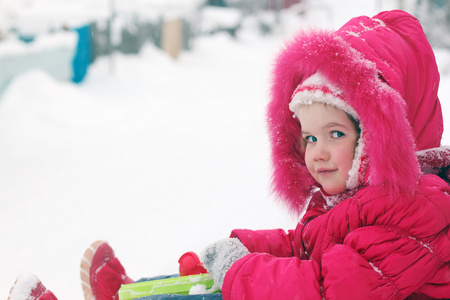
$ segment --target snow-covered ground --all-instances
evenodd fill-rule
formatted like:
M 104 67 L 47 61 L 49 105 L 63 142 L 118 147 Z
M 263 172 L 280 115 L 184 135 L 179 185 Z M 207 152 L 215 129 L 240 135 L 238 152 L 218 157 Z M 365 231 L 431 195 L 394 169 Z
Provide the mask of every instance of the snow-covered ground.
M 188 251 L 200 252 L 208 243 L 227 236 L 232 228 L 293 228 L 297 221 L 270 195 L 269 180 L 270 174 L 268 141 L 266 136 L 264 114 L 267 101 L 269 72 L 274 55 L 287 35 L 304 25 L 328 19 L 327 26 L 339 26 L 352 16 L 376 13 L 377 2 L 328 0 L 332 4 L 328 10 L 319 7 L 303 19 L 285 16 L 283 27 L 274 35 L 261 37 L 248 24 L 237 40 L 221 35 L 197 39 L 192 51 L 183 53 L 177 62 L 148 44 L 138 56 L 115 55 L 113 59 L 99 59 L 91 68 L 87 79 L 80 85 L 57 81 L 41 71 L 34 70 L 17 77 L 0 100 L 0 295 L 5 298 L 17 275 L 24 270 L 35 273 L 61 299 L 82 299 L 78 265 L 85 248 L 98 239 L 108 239 L 132 278 L 178 272 L 178 257 Z M 440 95 L 445 116 L 450 115 L 450 53 L 439 49 L 437 55 L 442 77 Z M 450 134 L 447 130 L 442 144 L 450 144 Z M 110 64 L 114 64 L 114 73 L 110 72 Z

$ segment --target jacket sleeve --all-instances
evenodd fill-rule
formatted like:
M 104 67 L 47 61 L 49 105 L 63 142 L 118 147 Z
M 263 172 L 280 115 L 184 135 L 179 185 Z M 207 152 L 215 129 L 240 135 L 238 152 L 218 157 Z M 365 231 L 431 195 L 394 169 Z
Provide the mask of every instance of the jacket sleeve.
M 234 299 L 297 299 L 322 300 L 320 282 L 321 275 L 319 266 L 316 262 L 301 260 L 296 257 L 276 257 L 266 253 L 252 253 L 237 261 L 226 274 L 224 283 L 222 289 L 223 300 Z
M 419 240 L 381 228 L 367 228 L 358 229 L 348 235 L 344 243 L 335 245 L 325 252 L 322 258 L 322 274 L 325 299 L 403 299 L 415 292 L 420 291 L 420 287 L 434 278 L 442 271 L 450 272 L 449 266 L 444 264 L 441 258 L 434 254 L 431 248 Z M 434 289 L 437 294 L 432 296 L 449 296 L 450 291 L 447 285 L 447 291 Z
M 420 190 L 410 202 L 403 199 L 396 199 L 396 203 L 379 198 L 369 202 L 360 212 L 360 222 L 366 226 L 352 229 L 349 225 L 350 231 L 343 240 L 342 244 L 335 244 L 324 251 L 321 261 L 324 293 L 325 299 L 403 299 L 414 293 L 425 294 L 433 298 L 450 299 L 450 233 L 449 228 L 450 216 L 449 185 L 432 175 L 426 175 L 422 177 Z M 381 214 L 377 213 L 377 209 L 382 203 L 386 203 Z
M 257 231 L 242 229 L 237 229 L 232 231 L 230 237 L 234 238 L 238 238 L 247 248 L 251 252 L 267 253 L 279 257 L 290 257 L 294 255 L 293 244 L 293 240 L 294 232 L 290 230 L 287 234 L 283 229 L 265 230 L 255 230 Z

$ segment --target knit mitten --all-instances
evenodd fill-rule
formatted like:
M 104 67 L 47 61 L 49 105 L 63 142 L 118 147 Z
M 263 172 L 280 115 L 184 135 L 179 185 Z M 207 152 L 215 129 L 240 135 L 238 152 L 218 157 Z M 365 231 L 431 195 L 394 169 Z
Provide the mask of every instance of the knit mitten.
M 214 281 L 214 288 L 221 289 L 223 284 L 224 278 L 227 271 L 231 268 L 232 264 L 241 258 L 250 253 L 246 247 L 236 238 L 227 238 L 213 243 L 206 248 L 201 255 L 202 260 L 205 268 L 212 274 Z

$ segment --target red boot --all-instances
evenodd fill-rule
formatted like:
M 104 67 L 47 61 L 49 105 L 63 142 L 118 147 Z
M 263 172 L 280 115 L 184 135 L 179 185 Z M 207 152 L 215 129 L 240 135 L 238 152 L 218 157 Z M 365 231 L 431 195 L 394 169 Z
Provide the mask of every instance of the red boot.
M 118 291 L 122 284 L 133 283 L 134 281 L 127 276 L 125 270 L 118 259 L 115 257 L 113 249 L 104 241 L 95 241 L 84 253 L 81 263 L 80 273 L 85 300 L 114 300 L 118 299 Z
M 49 290 L 44 286 L 37 276 L 31 273 L 22 273 L 17 279 L 12 288 L 9 295 L 8 300 L 21 300 L 25 299 L 30 300 L 57 300 L 56 296 Z

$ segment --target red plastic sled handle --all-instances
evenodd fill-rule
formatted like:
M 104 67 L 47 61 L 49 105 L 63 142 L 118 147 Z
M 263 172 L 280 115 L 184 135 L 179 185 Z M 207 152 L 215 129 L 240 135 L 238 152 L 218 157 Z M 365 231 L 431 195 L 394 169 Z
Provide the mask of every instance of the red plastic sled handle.
M 185 253 L 180 257 L 178 261 L 180 265 L 179 266 L 179 270 L 180 276 L 184 276 L 201 274 L 208 273 L 206 269 L 204 268 L 202 263 L 200 261 L 196 253 L 195 253 L 191 251 Z

